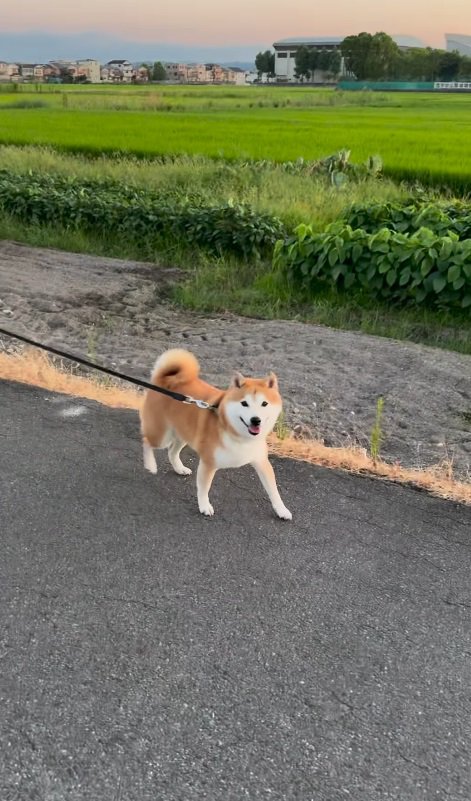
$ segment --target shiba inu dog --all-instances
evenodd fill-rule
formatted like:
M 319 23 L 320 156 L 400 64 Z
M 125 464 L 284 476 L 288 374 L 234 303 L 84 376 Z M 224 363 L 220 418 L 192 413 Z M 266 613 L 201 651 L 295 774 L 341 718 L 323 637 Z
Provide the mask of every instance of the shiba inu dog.
M 247 378 L 239 373 L 234 374 L 228 390 L 221 390 L 199 379 L 200 366 L 194 355 L 185 350 L 173 349 L 165 352 L 158 359 L 151 374 L 151 382 L 157 386 L 205 401 L 217 408 L 203 410 L 150 390 L 146 392 L 140 413 L 144 465 L 152 474 L 157 472 L 154 448 L 167 448 L 170 462 L 177 475 L 189 475 L 192 471 L 183 464 L 180 458 L 181 450 L 188 444 L 200 457 L 197 473 L 197 494 L 199 510 L 203 515 L 212 516 L 214 511 L 209 499 L 209 491 L 215 474 L 218 469 L 253 465 L 267 493 L 276 514 L 279 518 L 290 520 L 292 516 L 280 497 L 272 467 L 269 461 L 266 438 L 273 428 L 283 406 L 275 373 L 260 379 Z

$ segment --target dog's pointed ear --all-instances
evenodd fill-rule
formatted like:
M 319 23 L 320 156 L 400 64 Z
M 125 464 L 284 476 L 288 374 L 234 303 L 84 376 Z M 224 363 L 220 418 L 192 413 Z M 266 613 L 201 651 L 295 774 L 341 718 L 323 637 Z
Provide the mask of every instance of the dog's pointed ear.
M 245 379 L 243 375 L 239 372 L 235 372 L 232 378 L 231 383 L 231 387 L 240 388 L 245 384 Z
M 267 378 L 266 381 L 268 387 L 277 390 L 278 388 L 278 381 L 277 377 L 275 373 L 271 372 Z

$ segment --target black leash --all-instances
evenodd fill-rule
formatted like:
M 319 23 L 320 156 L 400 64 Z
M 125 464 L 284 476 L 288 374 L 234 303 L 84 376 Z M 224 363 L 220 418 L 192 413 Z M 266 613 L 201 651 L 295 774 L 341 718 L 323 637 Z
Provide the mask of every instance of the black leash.
M 160 387 L 141 379 L 137 379 L 124 374 L 112 369 L 94 363 L 81 357 L 74 355 L 53 347 L 42 344 L 32 339 L 17 333 L 13 333 L 5 329 L 0 327 L 0 335 L 4 335 L 55 355 L 78 363 L 86 367 L 136 385 L 165 395 L 183 403 L 196 405 L 199 409 L 204 409 L 217 410 L 218 407 L 203 400 L 193 398 L 189 396 Z

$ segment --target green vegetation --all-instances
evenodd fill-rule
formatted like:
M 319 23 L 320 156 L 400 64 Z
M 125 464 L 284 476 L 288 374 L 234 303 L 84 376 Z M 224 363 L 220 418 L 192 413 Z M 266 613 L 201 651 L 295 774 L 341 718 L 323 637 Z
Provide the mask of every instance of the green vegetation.
M 62 151 L 94 156 L 124 154 L 147 158 L 187 154 L 231 161 L 254 160 L 293 161 L 300 157 L 310 161 L 348 147 L 360 162 L 377 153 L 382 156 L 385 174 L 395 179 L 452 187 L 454 191 L 467 192 L 471 185 L 471 159 L 468 143 L 471 126 L 471 96 L 402 95 L 361 92 L 353 93 L 307 89 L 254 89 L 217 87 L 156 89 L 73 87 L 45 87 L 41 93 L 22 92 L 14 97 L 19 102 L 36 99 L 48 104 L 46 108 L 7 108 L 2 111 L 0 142 L 8 144 L 51 146 Z M 0 93 L 0 104 L 12 105 L 12 93 Z
M 181 201 L 200 204 L 224 204 L 231 200 L 239 204 L 250 204 L 255 210 L 268 213 L 281 218 L 286 225 L 294 227 L 302 221 L 312 224 L 319 230 L 338 218 L 347 206 L 366 203 L 372 196 L 382 203 L 408 198 L 407 192 L 389 180 L 370 177 L 368 170 L 358 170 L 349 162 L 346 167 L 346 175 L 350 180 L 342 183 L 340 191 L 328 172 L 326 181 L 320 172 L 312 176 L 310 165 L 299 163 L 278 165 L 267 162 L 255 164 L 251 162 L 235 163 L 198 156 L 184 156 L 154 160 L 100 156 L 93 159 L 56 152 L 52 148 L 32 147 L 0 147 L 0 168 L 17 175 L 55 175 L 87 181 L 111 181 L 131 188 L 144 189 L 164 197 L 177 198 Z M 336 169 L 343 173 L 340 164 Z
M 174 291 L 173 300 L 201 312 L 232 311 L 269 318 L 296 318 L 471 352 L 469 309 L 460 307 L 467 295 L 469 254 L 469 206 L 452 195 L 470 190 L 471 164 L 466 132 L 471 124 L 471 97 L 352 93 L 307 89 L 215 87 L 52 87 L 0 89 L 1 128 L 0 143 L 0 236 L 36 244 L 180 265 L 186 276 Z M 306 225 L 306 243 L 313 247 L 307 260 L 300 252 L 300 223 Z M 313 254 L 325 257 L 325 268 L 319 276 Z M 275 267 L 271 258 L 275 239 L 281 239 Z M 386 175 L 381 175 L 381 161 L 371 156 L 380 153 Z
M 429 229 L 439 236 L 446 236 L 451 232 L 457 235 L 460 240 L 471 240 L 471 204 L 458 201 L 451 203 L 447 201 L 424 202 L 413 200 L 407 203 L 401 202 L 375 203 L 354 205 L 347 210 L 343 216 L 344 222 L 353 228 L 360 228 L 370 233 L 374 233 L 384 228 L 397 232 L 408 233 L 418 231 L 424 227 Z
M 369 234 L 361 228 L 353 229 L 348 225 L 334 223 L 321 233 L 315 233 L 310 226 L 300 225 L 293 236 L 280 240 L 275 249 L 275 265 L 287 274 L 288 278 L 309 294 L 315 294 L 324 283 L 344 291 L 353 290 L 377 298 L 383 302 L 424 304 L 442 309 L 467 308 L 471 306 L 471 239 L 459 241 L 458 235 L 437 236 L 430 229 L 422 228 L 412 234 L 395 232 L 383 227 L 375 234 Z
M 432 48 L 410 48 L 402 51 L 391 37 L 383 32 L 372 34 L 363 32 L 357 35 L 348 36 L 341 43 L 340 48 L 348 69 L 359 80 L 393 80 L 436 81 L 469 80 L 471 76 L 471 58 L 455 51 L 451 52 Z
M 328 75 L 333 79 L 337 76 L 340 70 L 341 62 L 341 56 L 338 50 L 326 50 L 320 52 L 314 48 L 309 48 L 305 45 L 297 49 L 295 60 L 296 78 L 301 81 L 314 79 L 315 70 L 320 70 Z
M 371 457 L 375 463 L 379 460 L 381 445 L 384 439 L 384 436 L 382 428 L 382 420 L 384 405 L 384 397 L 378 397 L 376 405 L 375 422 L 371 433 L 370 442 L 370 453 Z
M 213 255 L 231 255 L 247 259 L 270 258 L 277 239 L 287 234 L 278 218 L 255 212 L 248 206 L 226 203 L 222 205 L 199 205 L 173 197 L 164 197 L 160 194 L 107 181 L 87 180 L 40 174 L 25 174 L 20 183 L 15 173 L 4 170 L 0 172 L 0 210 L 25 222 L 43 225 L 52 222 L 65 228 L 85 231 L 102 237 L 112 230 L 119 237 L 136 242 L 145 241 L 147 247 L 158 250 L 159 242 L 177 243 L 182 239 L 190 250 L 196 246 Z

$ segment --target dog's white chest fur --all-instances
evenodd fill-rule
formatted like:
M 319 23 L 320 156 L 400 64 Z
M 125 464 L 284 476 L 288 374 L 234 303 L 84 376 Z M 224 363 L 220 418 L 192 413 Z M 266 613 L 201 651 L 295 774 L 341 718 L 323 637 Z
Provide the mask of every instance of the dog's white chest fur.
M 265 439 L 255 437 L 253 441 L 244 441 L 236 439 L 225 433 L 222 438 L 222 442 L 221 446 L 217 447 L 214 452 L 215 469 L 236 468 L 251 463 L 258 462 L 265 457 L 267 451 Z

